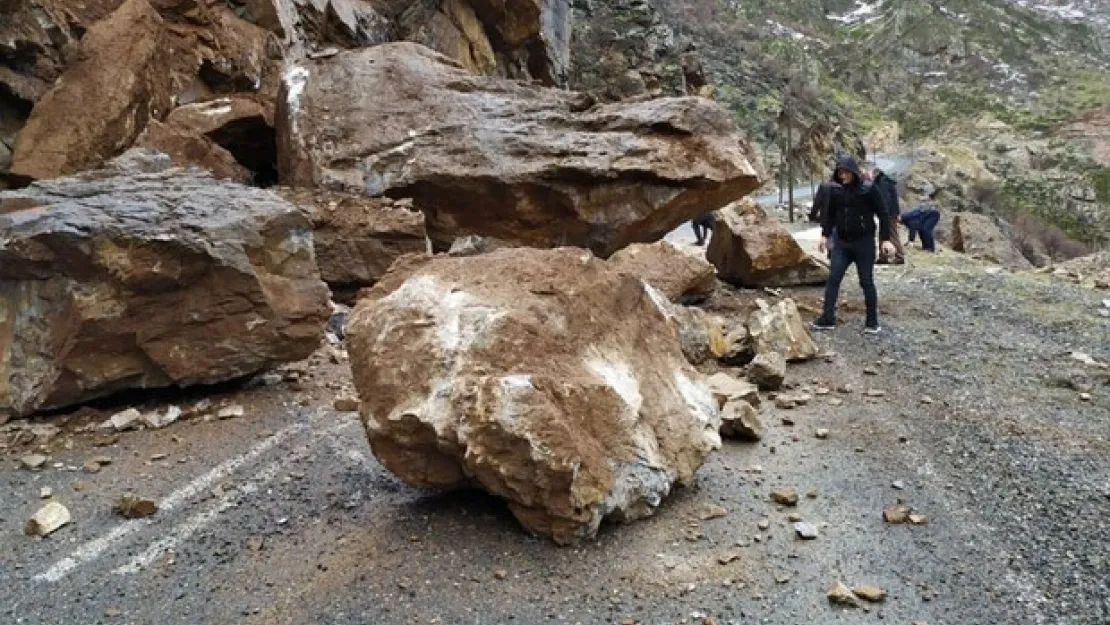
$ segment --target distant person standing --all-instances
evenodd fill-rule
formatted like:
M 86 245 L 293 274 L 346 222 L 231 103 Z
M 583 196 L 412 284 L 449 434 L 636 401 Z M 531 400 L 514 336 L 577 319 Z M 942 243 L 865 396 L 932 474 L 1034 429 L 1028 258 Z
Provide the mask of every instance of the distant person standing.
M 714 214 L 710 211 L 700 215 L 691 222 L 696 239 L 696 245 L 700 246 L 704 245 L 709 235 L 709 231 L 713 229 L 715 222 Z
M 834 196 L 822 221 L 822 239 L 818 249 L 822 252 L 828 251 L 830 235 L 835 227 L 837 240 L 831 254 L 830 276 L 826 284 L 822 315 L 812 324 L 815 330 L 831 330 L 836 326 L 836 306 L 841 284 L 850 264 L 855 264 L 865 299 L 866 309 L 865 333 L 875 334 L 881 331 L 878 318 L 878 297 L 873 278 L 873 271 L 876 258 L 875 239 L 877 218 L 882 251 L 893 254 L 895 248 L 891 242 L 891 219 L 875 187 L 864 183 L 863 176 L 855 160 L 850 157 L 841 157 L 837 162 L 835 175 L 841 185 L 842 191 Z
M 879 264 L 904 264 L 904 250 L 895 220 L 900 215 L 900 208 L 896 181 L 890 177 L 881 169 L 877 167 L 871 171 L 871 182 L 878 192 L 882 200 L 883 205 L 892 221 L 891 240 L 895 250 L 892 256 L 883 253 L 879 260 Z
M 931 198 L 927 195 L 921 195 L 918 206 L 898 216 L 898 221 L 909 230 L 909 242 L 914 242 L 916 234 L 920 232 L 922 249 L 929 252 L 935 252 L 935 246 L 934 231 L 941 217 L 940 211 L 932 205 Z

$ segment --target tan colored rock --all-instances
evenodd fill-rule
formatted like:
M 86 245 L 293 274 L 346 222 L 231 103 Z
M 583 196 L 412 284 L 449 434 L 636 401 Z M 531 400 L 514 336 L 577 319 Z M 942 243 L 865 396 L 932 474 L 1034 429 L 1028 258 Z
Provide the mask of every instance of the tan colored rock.
M 860 607 L 859 599 L 846 585 L 839 581 L 835 581 L 827 594 L 828 602 L 838 605 L 853 607 Z
M 34 178 L 52 178 L 94 167 L 130 146 L 149 120 L 164 114 L 171 108 L 174 89 L 170 67 L 174 64 L 169 33 L 163 20 L 146 0 L 127 0 L 111 15 L 93 25 L 80 41 L 80 59 L 69 65 L 57 83 L 37 102 L 15 145 L 11 168 L 13 174 Z
M 719 278 L 736 286 L 751 287 L 773 287 L 822 284 L 827 280 L 829 273 L 826 264 L 807 253 L 787 230 L 750 198 L 746 198 L 717 212 L 716 219 L 706 254 L 708 260 L 716 267 Z
M 309 357 L 321 340 L 328 315 L 328 292 L 316 269 L 309 221 L 293 206 L 267 191 L 224 182 L 198 173 L 169 169 L 166 157 L 137 150 L 112 163 L 112 168 L 39 183 L 18 191 L 0 192 L 0 312 L 0 410 L 20 414 L 77 403 L 123 390 L 213 383 L 243 376 L 283 362 Z
M 350 301 L 358 289 L 374 285 L 399 257 L 406 254 L 428 252 L 423 214 L 412 209 L 410 202 L 368 197 L 363 195 L 312 189 L 281 188 L 277 191 L 282 197 L 302 208 L 313 224 L 316 257 L 322 276 L 340 299 Z
M 798 492 L 793 488 L 780 488 L 771 492 L 771 498 L 774 503 L 786 506 L 796 506 L 799 500 Z
M 672 331 L 678 339 L 684 355 L 691 364 L 700 365 L 722 356 L 726 353 L 727 345 L 725 341 L 722 321 L 699 308 L 673 303 L 666 299 L 665 295 L 650 285 L 645 283 L 645 289 L 649 296 L 671 323 Z
M 745 401 L 734 401 L 725 405 L 721 417 L 721 427 L 720 432 L 722 437 L 753 441 L 757 441 L 763 439 L 764 427 L 758 412 L 752 405 Z
M 425 47 L 399 42 L 345 53 L 289 68 L 277 117 L 279 168 L 283 180 L 294 186 L 324 186 L 377 196 L 410 197 L 427 218 L 428 233 L 437 251 L 446 250 L 457 237 L 473 234 L 491 236 L 516 244 L 535 247 L 581 246 L 605 257 L 632 243 L 657 240 L 684 221 L 745 195 L 759 185 L 758 175 L 726 110 L 711 102 L 691 97 L 594 106 L 580 94 L 471 74 Z
M 565 544 L 594 536 L 602 519 L 629 521 L 650 515 L 676 484 L 688 483 L 709 452 L 719 447 L 719 413 L 707 386 L 685 360 L 677 340 L 669 335 L 668 322 L 638 280 L 618 273 L 586 251 L 515 249 L 470 257 L 405 258 L 361 297 L 349 320 L 347 340 L 352 370 L 362 404 L 361 413 L 372 449 L 383 465 L 412 485 L 444 489 L 477 486 L 507 500 L 511 511 L 528 529 Z M 655 337 L 649 347 L 642 337 Z
M 783 355 L 789 363 L 813 359 L 820 353 L 820 349 L 814 341 L 793 300 L 788 298 L 781 300 L 771 307 L 764 300 L 757 300 L 759 309 L 751 313 L 748 322 L 748 329 L 756 355 L 773 351 Z
M 510 248 L 515 246 L 507 242 L 491 237 L 486 237 L 474 235 L 469 235 L 464 237 L 460 237 L 454 240 L 447 253 L 452 256 L 472 256 L 487 253 L 499 249 Z
M 151 516 L 157 512 L 159 508 L 157 502 L 151 499 L 128 493 L 118 499 L 114 509 L 117 514 L 126 518 L 131 519 L 143 518 Z
M 892 524 L 904 524 L 910 520 L 910 509 L 904 506 L 896 506 L 890 508 L 884 509 L 882 514 L 885 522 Z
M 71 515 L 68 509 L 58 501 L 50 501 L 41 508 L 35 514 L 28 522 L 24 531 L 28 535 L 45 537 L 71 522 Z
M 1001 265 L 1012 270 L 1024 270 L 1031 269 L 1032 265 L 1022 254 L 1015 244 L 989 216 L 971 213 L 956 213 L 951 216 L 952 230 L 950 246 L 955 251 L 967 254 L 975 258 Z
M 747 403 L 757 408 L 761 402 L 757 387 L 750 382 L 736 378 L 724 372 L 720 372 L 713 375 L 708 378 L 709 387 L 720 407 L 724 408 L 727 403 L 739 401 Z
M 881 602 L 886 598 L 886 591 L 878 587 L 870 585 L 863 585 L 852 588 L 853 594 L 866 601 L 874 603 Z
M 766 351 L 757 355 L 750 364 L 747 373 L 747 377 L 750 381 L 758 386 L 760 390 L 769 391 L 775 391 L 781 388 L 785 379 L 787 364 L 782 353 L 775 351 Z
M 683 303 L 701 300 L 711 295 L 716 288 L 716 276 L 714 267 L 703 259 L 687 254 L 667 241 L 648 244 L 633 244 L 610 257 L 609 262 L 617 271 L 637 277 L 660 291 L 672 302 Z

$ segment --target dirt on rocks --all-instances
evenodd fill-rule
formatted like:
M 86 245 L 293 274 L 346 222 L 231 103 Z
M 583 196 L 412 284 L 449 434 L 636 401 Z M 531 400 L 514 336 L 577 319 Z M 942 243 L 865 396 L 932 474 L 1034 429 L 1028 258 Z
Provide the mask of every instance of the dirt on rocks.
M 1105 363 L 1110 361 L 1110 321 L 1097 313 L 1106 294 L 1036 276 L 999 273 L 946 251 L 935 257 L 911 250 L 908 264 L 878 270 L 884 330 L 878 337 L 863 336 L 859 290 L 847 279 L 840 328 L 816 337 L 824 356 L 789 368 L 783 392 L 814 395 L 812 400 L 789 411 L 789 426 L 771 400 L 760 404 L 765 433 L 759 443 L 727 442 L 699 472 L 694 486 L 679 490 L 652 518 L 622 527 L 603 527 L 597 541 L 566 549 L 525 533 L 500 502 L 470 491 L 437 497 L 405 486 L 373 460 L 355 415 L 331 410 L 334 399 L 352 392 L 342 351 L 332 347 L 251 389 L 224 388 L 209 401 L 242 405 L 244 417 L 222 419 L 187 415 L 165 428 L 115 433 L 84 429 L 129 406 L 4 425 L 0 530 L 0 622 L 240 623 L 762 623 L 1103 624 L 1110 620 L 1110 559 L 1106 552 L 1105 519 L 1110 512 L 1110 388 Z M 43 504 L 44 487 L 72 513 L 72 522 L 44 539 L 23 535 L 24 524 Z M 831 604 L 826 595 L 837 580 L 849 588 L 874 587 L 886 591 L 884 602 L 845 607 Z M 158 501 L 158 513 L 146 519 L 122 520 L 111 507 L 128 490 Z M 708 307 L 739 312 L 767 293 L 723 291 Z M 884 522 L 882 511 L 900 505 L 928 518 L 924 524 Z M 785 290 L 810 315 L 821 299 L 818 289 Z M 800 495 L 797 507 L 775 505 L 770 492 L 792 488 Z M 41 469 L 22 468 L 18 459 L 33 452 L 50 456 Z M 94 475 L 79 471 L 83 463 L 102 455 L 113 459 Z M 795 524 L 811 524 L 818 538 L 802 541 Z

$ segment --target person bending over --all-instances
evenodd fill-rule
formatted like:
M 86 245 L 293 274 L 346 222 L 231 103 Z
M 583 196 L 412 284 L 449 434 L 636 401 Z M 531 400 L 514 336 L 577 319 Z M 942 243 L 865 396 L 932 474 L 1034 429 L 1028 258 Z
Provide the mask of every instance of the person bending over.
M 921 197 L 921 203 L 913 209 L 901 214 L 897 220 L 909 230 L 909 242 L 914 242 L 916 233 L 920 233 L 923 251 L 935 252 L 935 243 L 934 232 L 941 216 L 940 212 L 931 204 L 931 199 L 927 195 Z

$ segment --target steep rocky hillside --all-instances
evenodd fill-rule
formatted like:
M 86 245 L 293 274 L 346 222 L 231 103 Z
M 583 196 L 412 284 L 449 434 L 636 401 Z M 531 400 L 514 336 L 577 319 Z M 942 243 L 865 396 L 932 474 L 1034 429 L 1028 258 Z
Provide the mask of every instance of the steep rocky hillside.
M 934 178 L 951 178 L 959 202 L 948 206 L 1043 221 L 1090 246 L 1100 247 L 1110 240 L 1110 200 L 1106 180 L 1110 179 L 1101 124 L 1110 93 L 1110 6 L 1102 2 L 1040 3 L 1023 0 L 904 0 L 797 2 L 710 0 L 652 0 L 652 5 L 668 29 L 670 47 L 685 50 L 695 45 L 714 95 L 732 110 L 736 120 L 763 149 L 768 164 L 778 164 L 787 121 L 792 132 L 793 157 L 800 166 L 822 168 L 830 152 L 897 149 L 920 148 L 947 153 L 960 151 L 960 166 L 948 172 L 928 172 Z M 987 170 L 989 183 L 972 189 L 967 168 Z M 644 6 L 644 2 L 582 2 L 582 6 L 629 5 Z M 617 19 L 615 32 L 642 33 Z M 633 35 L 615 39 L 630 45 Z

